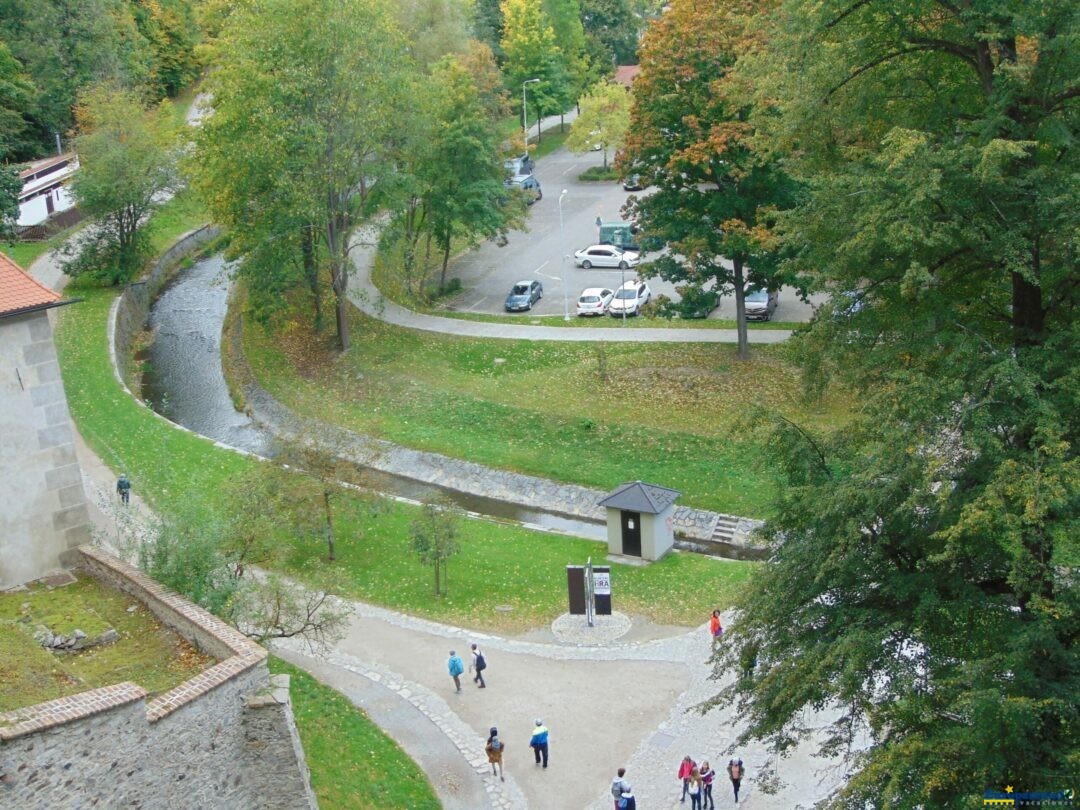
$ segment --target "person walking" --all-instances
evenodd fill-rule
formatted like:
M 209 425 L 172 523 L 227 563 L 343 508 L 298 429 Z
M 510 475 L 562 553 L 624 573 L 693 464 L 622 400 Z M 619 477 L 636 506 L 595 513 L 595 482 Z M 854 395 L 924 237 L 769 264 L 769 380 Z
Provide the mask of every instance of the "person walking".
M 719 609 L 713 611 L 709 621 L 709 629 L 712 640 L 713 648 L 720 642 L 723 632 L 720 613 Z
M 691 799 L 691 810 L 701 810 L 702 788 L 702 782 L 699 769 L 696 767 L 692 769 L 689 779 L 688 792 Z
M 714 810 L 715 806 L 712 794 L 713 784 L 715 776 L 715 772 L 710 766 L 708 761 L 702 761 L 699 771 L 702 783 L 702 810 Z
M 503 769 L 503 753 L 505 749 L 504 745 L 498 735 L 498 731 L 496 727 L 491 727 L 488 740 L 485 745 L 485 751 L 488 757 L 488 761 L 492 766 L 493 776 L 496 775 L 496 766 L 501 781 L 505 781 Z
M 129 504 L 131 484 L 125 473 L 122 473 L 119 478 L 116 485 L 116 490 L 120 498 L 121 502 L 125 505 Z
M 626 768 L 620 767 L 617 772 L 617 776 L 613 781 L 611 787 L 611 793 L 614 799 L 615 805 L 615 810 L 620 810 L 620 799 L 627 793 L 632 793 L 630 784 L 625 778 Z
M 548 748 L 549 731 L 543 723 L 538 717 L 535 721 L 535 726 L 530 739 L 530 745 L 534 751 L 536 765 L 542 765 L 545 770 L 548 766 Z
M 730 759 L 727 768 L 728 774 L 733 787 L 735 803 L 737 804 L 739 799 L 739 792 L 741 783 L 744 773 L 743 761 L 740 759 Z
M 679 768 L 677 778 L 682 781 L 683 788 L 680 802 L 685 802 L 689 786 L 689 778 L 696 764 L 688 754 L 683 759 Z
M 471 643 L 472 662 L 470 665 L 470 670 L 475 672 L 473 682 L 478 684 L 479 688 L 487 688 L 483 678 L 483 670 L 487 668 L 486 659 L 476 643 Z
M 451 650 L 449 654 L 448 665 L 448 671 L 454 682 L 456 688 L 456 692 L 461 693 L 461 686 L 460 677 L 464 670 L 464 664 L 461 658 L 457 656 L 455 651 Z

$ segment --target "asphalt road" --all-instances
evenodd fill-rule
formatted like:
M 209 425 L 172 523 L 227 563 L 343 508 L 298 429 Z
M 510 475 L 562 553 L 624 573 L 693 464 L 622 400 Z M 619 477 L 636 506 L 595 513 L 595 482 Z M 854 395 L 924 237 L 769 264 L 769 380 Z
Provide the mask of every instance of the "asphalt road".
M 586 168 L 603 163 L 602 153 L 593 151 L 579 156 L 562 149 L 537 161 L 533 174 L 542 185 L 543 198 L 529 208 L 527 231 L 512 231 L 507 245 L 501 247 L 489 242 L 451 262 L 449 276 L 460 278 L 465 291 L 448 305 L 451 310 L 491 314 L 505 314 L 510 319 L 524 319 L 539 316 L 564 316 L 564 309 L 574 316 L 576 299 L 586 287 L 605 287 L 616 291 L 623 281 L 635 277 L 635 272 L 593 268 L 587 271 L 573 266 L 572 252 L 598 242 L 597 218 L 611 222 L 622 219 L 621 209 L 630 195 L 616 182 L 582 182 L 577 179 Z M 538 279 L 543 284 L 544 296 L 530 313 L 506 313 L 503 306 L 507 293 L 516 281 Z M 782 288 L 774 320 L 807 322 L 820 299 L 812 297 L 810 303 L 801 302 L 792 290 Z M 734 319 L 734 298 L 727 295 L 710 318 Z M 654 297 L 661 294 L 677 297 L 672 284 L 655 278 L 648 280 Z M 562 215 L 560 223 L 559 199 L 562 195 Z

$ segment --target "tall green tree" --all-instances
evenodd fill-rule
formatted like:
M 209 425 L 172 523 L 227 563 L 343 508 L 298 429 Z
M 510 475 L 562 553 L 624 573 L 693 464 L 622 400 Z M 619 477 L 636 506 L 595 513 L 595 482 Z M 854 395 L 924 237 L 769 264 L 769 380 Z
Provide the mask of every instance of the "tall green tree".
M 686 286 L 694 298 L 704 289 L 735 294 L 739 358 L 749 357 L 744 298 L 748 286 L 778 287 L 777 258 L 768 224 L 772 212 L 791 203 L 794 188 L 775 160 L 755 147 L 755 130 L 749 119 L 751 109 L 741 88 L 727 80 L 741 46 L 742 17 L 723 5 L 677 0 L 649 30 L 642 43 L 641 72 L 634 84 L 630 126 L 620 165 L 625 173 L 638 173 L 654 193 L 633 199 L 629 209 L 646 236 L 667 246 L 669 250 L 643 266 L 643 271 Z
M 406 46 L 388 3 L 378 0 L 301 0 L 270 0 L 232 11 L 214 45 L 217 68 L 209 78 L 215 111 L 198 136 L 199 153 L 206 156 L 205 169 L 220 168 L 229 184 L 212 203 L 213 210 L 230 216 L 226 224 L 253 223 L 266 238 L 285 237 L 299 246 L 307 245 L 330 280 L 339 348 L 349 348 L 347 287 L 351 266 L 349 236 L 366 215 L 364 203 L 369 186 L 391 172 L 393 145 L 400 124 L 409 114 Z M 233 157 L 241 169 L 229 179 L 228 165 Z M 199 182 L 205 187 L 213 179 L 205 175 Z M 256 148 L 264 151 L 258 157 L 247 154 Z M 246 203 L 251 213 L 237 213 Z
M 505 55 L 503 69 L 509 91 L 516 101 L 525 81 L 533 79 L 539 80 L 527 86 L 527 104 L 536 122 L 538 140 L 540 131 L 539 123 L 542 116 L 564 111 L 573 102 L 570 77 L 565 57 L 557 42 L 554 30 L 543 11 L 542 0 L 502 0 L 501 7 L 504 23 L 502 50 Z
M 829 801 L 834 807 L 969 808 L 985 789 L 1054 790 L 1069 786 L 1080 765 L 1080 669 L 1077 571 L 1080 564 L 1080 328 L 1077 324 L 1078 138 L 1080 123 L 1080 18 L 1069 4 L 974 2 L 785 2 L 758 32 L 768 46 L 742 64 L 770 108 L 760 122 L 806 188 L 806 197 L 780 223 L 798 268 L 838 295 L 797 344 L 814 387 L 835 384 L 859 392 L 860 412 L 842 431 L 822 437 L 782 423 L 771 445 L 783 477 L 775 517 L 765 525 L 774 559 L 755 580 L 728 641 L 727 667 L 744 666 L 744 675 L 721 697 L 737 702 L 750 725 L 741 739 L 763 738 L 783 752 L 797 739 L 806 708 L 830 705 L 840 712 L 823 748 L 832 753 L 851 751 L 851 778 Z
M 33 106 L 36 89 L 20 63 L 11 53 L 7 46 L 0 40 L 0 161 L 6 161 L 10 156 L 27 153 L 27 131 L 30 127 L 26 116 Z
M 38 90 L 34 103 L 25 113 L 32 125 L 38 153 L 52 149 L 55 134 L 65 135 L 75 123 L 73 113 L 78 94 L 93 84 L 108 80 L 130 88 L 147 86 L 151 73 L 152 47 L 137 27 L 131 5 L 125 0 L 0 0 L 0 38 L 22 64 Z
M 170 112 L 165 107 L 144 108 L 139 95 L 109 83 L 91 87 L 81 95 L 76 111 L 78 130 L 75 146 L 80 158 L 80 167 L 73 177 L 71 188 L 80 209 L 94 221 L 92 235 L 80 243 L 77 257 L 65 264 L 64 271 L 71 275 L 85 274 L 117 284 L 131 280 L 141 268 L 147 254 L 145 228 L 148 217 L 164 199 L 164 193 L 175 187 L 175 172 L 177 137 Z
M 581 0 L 582 22 L 594 63 L 602 65 L 610 72 L 617 65 L 637 64 L 638 35 L 641 25 L 628 0 Z
M 621 149 L 625 139 L 630 120 L 631 97 L 625 88 L 612 82 L 605 81 L 595 84 L 579 101 L 580 111 L 572 126 L 566 142 L 567 148 L 575 152 L 583 152 L 593 149 L 598 143 L 603 151 L 603 166 L 607 167 L 609 150 Z
M 546 18 L 550 23 L 562 55 L 567 74 L 568 84 L 566 91 L 569 101 L 568 107 L 583 93 L 590 79 L 591 61 L 589 57 L 588 44 L 582 23 L 580 6 L 577 0 L 542 0 L 542 7 Z
M 22 184 L 17 167 L 0 164 L 0 240 L 10 242 L 14 241 L 19 213 L 19 207 L 18 198 L 22 188 Z

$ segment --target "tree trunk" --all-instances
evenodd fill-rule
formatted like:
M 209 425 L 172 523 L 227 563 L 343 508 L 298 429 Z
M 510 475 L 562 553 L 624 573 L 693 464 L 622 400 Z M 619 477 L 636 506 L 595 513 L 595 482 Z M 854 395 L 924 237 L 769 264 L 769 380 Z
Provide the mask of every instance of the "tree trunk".
M 448 238 L 444 242 L 439 287 L 440 293 L 444 291 L 446 286 L 446 275 L 448 267 L 448 261 L 450 253 L 450 239 Z
M 312 296 L 314 311 L 314 327 L 316 332 L 321 332 L 324 327 L 322 308 L 321 293 L 318 281 L 318 268 L 315 253 L 315 238 L 312 226 L 305 226 L 302 233 L 301 246 L 304 276 Z
M 350 346 L 347 317 L 347 290 L 348 274 L 346 264 L 348 257 L 345 246 L 347 218 L 340 209 L 342 203 L 331 191 L 328 207 L 330 212 L 327 222 L 327 245 L 330 261 L 332 285 L 335 296 L 335 319 L 340 352 L 346 352 Z
M 542 113 L 538 106 L 537 113 L 537 119 L 536 123 L 537 133 L 536 142 L 539 146 L 541 139 L 541 129 Z
M 433 567 L 434 571 L 434 595 L 437 597 L 441 595 L 440 588 L 440 564 L 438 555 L 436 554 Z
M 745 306 L 745 285 L 743 267 L 743 261 L 736 257 L 733 261 L 734 271 L 734 286 L 736 305 L 737 338 L 738 344 L 737 357 L 741 360 L 749 359 L 747 328 Z
M 335 551 L 335 536 L 333 522 L 332 507 L 330 497 L 330 491 L 324 488 L 323 492 L 326 523 L 328 550 L 328 559 L 333 562 L 336 558 Z

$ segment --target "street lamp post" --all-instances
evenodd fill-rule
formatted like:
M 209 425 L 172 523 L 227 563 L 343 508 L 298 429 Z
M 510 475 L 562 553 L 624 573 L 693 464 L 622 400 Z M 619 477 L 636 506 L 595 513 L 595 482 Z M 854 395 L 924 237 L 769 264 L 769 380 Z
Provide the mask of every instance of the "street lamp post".
M 569 270 L 569 254 L 562 254 L 562 268 L 564 308 L 564 320 L 569 322 L 570 318 L 568 309 L 567 286 L 568 282 L 567 277 Z M 563 189 L 558 199 L 558 205 L 560 232 L 560 246 L 565 249 L 565 240 L 563 220 L 563 210 L 562 205 L 563 199 L 567 193 L 567 189 Z
M 541 80 L 538 77 L 525 80 L 522 84 L 523 114 L 523 130 L 524 138 L 525 156 L 528 157 L 528 138 L 527 115 L 526 84 L 537 83 Z

